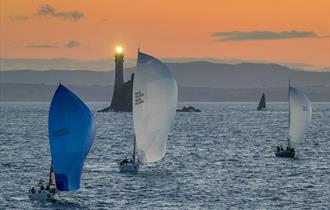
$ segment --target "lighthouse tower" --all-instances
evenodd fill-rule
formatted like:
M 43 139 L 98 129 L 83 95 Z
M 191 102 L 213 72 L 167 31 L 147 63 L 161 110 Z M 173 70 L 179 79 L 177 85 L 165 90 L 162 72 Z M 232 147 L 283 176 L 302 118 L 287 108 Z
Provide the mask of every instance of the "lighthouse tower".
M 110 108 L 114 110 L 119 110 L 120 108 L 120 98 L 121 92 L 124 82 L 123 67 L 124 59 L 124 55 L 123 50 L 121 47 L 117 47 L 116 50 L 114 57 L 115 57 L 115 78 L 114 89 Z
M 132 97 L 133 87 L 134 73 L 131 74 L 131 79 L 125 82 L 124 81 L 123 65 L 124 61 L 124 55 L 123 50 L 121 47 L 117 47 L 116 50 L 114 57 L 115 57 L 115 81 L 114 85 L 113 94 L 110 106 L 98 111 L 99 112 L 117 111 L 128 112 L 132 112 Z

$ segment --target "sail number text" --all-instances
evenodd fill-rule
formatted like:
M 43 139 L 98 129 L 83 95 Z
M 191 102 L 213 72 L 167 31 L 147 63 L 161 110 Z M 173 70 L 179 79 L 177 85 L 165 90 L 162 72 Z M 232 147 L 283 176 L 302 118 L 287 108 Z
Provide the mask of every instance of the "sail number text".
M 135 99 L 135 105 L 138 105 L 144 103 L 143 96 L 145 95 L 140 91 L 134 93 Z
M 57 138 L 62 136 L 67 135 L 71 133 L 71 129 L 68 127 L 64 128 L 58 129 L 53 132 L 52 133 L 53 137 Z

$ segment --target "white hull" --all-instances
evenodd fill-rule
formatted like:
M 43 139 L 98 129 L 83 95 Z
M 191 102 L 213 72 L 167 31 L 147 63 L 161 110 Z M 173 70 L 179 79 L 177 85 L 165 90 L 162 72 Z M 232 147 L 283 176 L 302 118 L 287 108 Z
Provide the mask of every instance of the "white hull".
M 31 200 L 44 200 L 55 201 L 60 199 L 60 196 L 58 192 L 52 192 L 44 190 L 37 190 L 37 191 L 33 193 L 30 191 L 28 195 Z
M 122 172 L 133 173 L 137 173 L 139 169 L 139 165 L 134 163 L 128 163 L 126 164 L 119 164 L 119 171 Z

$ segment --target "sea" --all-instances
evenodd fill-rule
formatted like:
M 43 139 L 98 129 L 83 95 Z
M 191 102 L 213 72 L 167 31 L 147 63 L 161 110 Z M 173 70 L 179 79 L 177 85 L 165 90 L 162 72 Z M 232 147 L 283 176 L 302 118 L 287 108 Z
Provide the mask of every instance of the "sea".
M 180 103 L 178 107 L 192 105 L 203 112 L 197 113 L 177 113 L 168 140 L 166 155 L 163 159 L 152 164 L 144 165 L 137 174 L 127 174 L 119 173 L 118 162 L 124 158 L 131 156 L 133 147 L 133 134 L 132 113 L 114 112 L 100 113 L 96 111 L 108 106 L 108 103 L 87 103 L 96 120 L 96 138 L 84 165 L 80 189 L 73 192 L 61 192 L 61 200 L 56 202 L 31 201 L 28 197 L 28 191 L 41 179 L 48 180 L 51 159 L 48 140 L 48 117 L 49 103 L 10 103 L 0 102 L 0 209 L 330 209 L 330 103 L 312 103 L 312 122 L 306 133 L 304 142 L 296 147 L 296 157 L 292 159 L 276 158 L 273 152 L 278 144 L 285 145 L 288 132 L 288 103 L 268 103 L 268 111 L 256 111 L 257 103 Z

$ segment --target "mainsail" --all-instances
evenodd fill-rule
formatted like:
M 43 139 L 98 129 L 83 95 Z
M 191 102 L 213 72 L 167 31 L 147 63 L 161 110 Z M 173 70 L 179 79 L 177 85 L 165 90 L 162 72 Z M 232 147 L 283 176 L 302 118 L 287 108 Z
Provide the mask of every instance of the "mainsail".
M 91 112 L 85 104 L 73 93 L 64 86 L 60 84 L 57 89 L 53 97 L 50 108 L 48 121 L 49 141 L 52 158 L 52 163 L 55 174 L 57 189 L 61 191 L 72 191 L 80 188 L 80 179 L 84 161 L 93 143 L 95 135 L 95 124 L 93 116 Z
M 289 86 L 289 135 L 290 143 L 294 145 L 299 143 L 302 142 L 303 138 L 304 138 L 304 134 L 311 121 L 312 111 L 311 103 L 304 93 L 297 89 L 293 87 Z
M 139 161 L 141 163 L 145 163 L 154 162 L 162 159 L 165 154 L 168 135 L 170 128 L 175 116 L 177 103 L 177 83 L 167 66 L 157 59 L 144 53 L 139 52 L 138 54 L 137 69 L 135 75 L 133 86 L 133 117 L 136 140 L 136 144 Z
M 261 110 L 266 108 L 266 103 L 265 94 L 263 93 L 258 106 L 257 109 L 257 110 Z
M 56 183 L 55 174 L 53 169 L 53 165 L 51 164 L 49 177 L 49 181 L 48 186 L 55 188 L 58 188 L 56 187 Z

